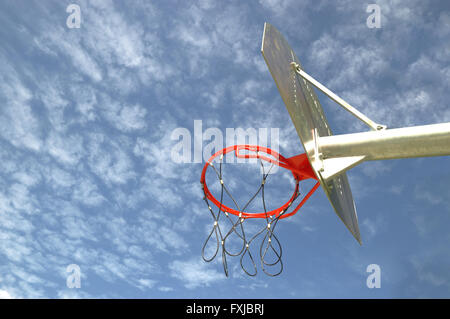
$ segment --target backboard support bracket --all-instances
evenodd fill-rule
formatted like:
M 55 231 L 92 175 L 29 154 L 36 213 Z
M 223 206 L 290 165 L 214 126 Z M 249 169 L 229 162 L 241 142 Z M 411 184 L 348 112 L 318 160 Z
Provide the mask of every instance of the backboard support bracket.
M 301 66 L 295 62 L 291 62 L 292 67 L 295 69 L 296 73 L 302 77 L 303 79 L 307 81 L 326 95 L 346 110 L 370 127 L 373 131 L 378 131 L 387 129 L 386 125 L 379 124 L 373 121 L 365 115 L 363 114 L 344 100 L 338 96 L 307 73 L 299 67 Z

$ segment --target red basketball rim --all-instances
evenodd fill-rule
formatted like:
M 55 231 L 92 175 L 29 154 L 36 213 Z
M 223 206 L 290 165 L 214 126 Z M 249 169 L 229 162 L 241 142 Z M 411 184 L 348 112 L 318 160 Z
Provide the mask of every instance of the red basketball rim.
M 200 181 L 206 198 L 219 208 L 225 213 L 230 213 L 244 219 L 251 218 L 261 218 L 274 217 L 282 219 L 294 215 L 303 205 L 320 185 L 318 181 L 314 186 L 292 212 L 285 213 L 289 208 L 297 197 L 299 189 L 299 181 L 309 178 L 317 179 L 314 174 L 311 174 L 312 170 L 307 159 L 305 154 L 298 155 L 287 159 L 278 153 L 266 147 L 251 145 L 235 145 L 222 149 L 211 156 L 204 166 L 202 172 Z M 296 181 L 296 185 L 293 194 L 285 204 L 278 208 L 267 212 L 257 213 L 250 213 L 241 211 L 228 207 L 216 199 L 212 194 L 208 188 L 205 180 L 206 172 L 209 166 L 213 166 L 213 159 L 231 152 L 235 151 L 235 156 L 239 158 L 258 158 L 266 161 L 278 166 L 291 170 Z M 245 150 L 257 153 L 255 154 L 240 154 L 240 150 Z M 259 154 L 264 153 L 270 155 L 276 159 Z

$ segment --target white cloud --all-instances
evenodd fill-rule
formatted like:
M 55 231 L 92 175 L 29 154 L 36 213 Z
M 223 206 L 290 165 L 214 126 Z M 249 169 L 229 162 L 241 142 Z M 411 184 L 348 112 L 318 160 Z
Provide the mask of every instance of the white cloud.
M 172 218 L 168 216 L 161 220 L 154 220 L 158 216 L 157 212 L 146 212 L 139 217 L 139 227 L 136 228 L 134 234 L 141 240 L 148 245 L 161 252 L 169 253 L 173 255 L 178 255 L 187 250 L 189 246 L 185 238 L 179 232 L 174 230 L 165 224 L 172 224 Z
M 386 172 L 387 174 L 392 168 L 392 164 L 386 161 L 371 161 L 365 163 L 361 165 L 361 171 L 367 176 L 371 178 L 376 178 L 380 176 L 386 176 Z
M 71 191 L 71 187 L 75 184 L 75 180 L 71 173 L 56 166 L 52 166 L 54 167 L 50 167 L 46 175 L 47 180 L 50 185 L 54 188 L 55 192 L 65 192 L 67 193 Z
M 143 34 L 143 30 L 137 21 L 127 21 L 121 13 L 115 9 L 115 4 L 111 1 L 103 2 L 86 2 L 85 5 L 90 8 L 85 10 L 86 22 L 95 32 L 89 32 L 88 37 L 84 38 L 83 41 L 89 49 L 95 52 L 99 55 L 101 60 L 109 64 L 114 63 L 128 67 L 140 66 L 144 58 L 144 50 L 145 46 L 142 40 Z
M 450 281 L 448 277 L 448 263 L 444 262 L 439 264 L 437 264 L 433 261 L 440 256 L 446 256 L 447 248 L 445 245 L 433 245 L 432 248 L 425 251 L 417 250 L 415 252 L 410 258 L 409 260 L 413 267 L 413 275 L 418 278 L 418 280 L 425 284 L 434 288 L 443 288 L 448 291 L 450 287 Z
M 89 86 L 81 86 L 75 85 L 70 89 L 72 89 L 72 93 L 74 100 L 76 104 L 76 108 L 82 115 L 82 119 L 81 121 L 83 124 L 88 121 L 92 121 L 97 118 L 96 109 L 98 101 L 97 100 L 96 91 Z
M 94 298 L 91 295 L 80 289 L 66 289 L 61 291 L 60 291 L 57 293 L 57 297 L 61 299 L 83 299 Z
M 194 289 L 200 287 L 206 287 L 218 282 L 225 280 L 225 275 L 217 270 L 213 269 L 211 264 L 206 263 L 199 259 L 191 259 L 186 261 L 176 260 L 169 264 L 169 268 L 171 276 L 180 280 L 184 283 L 186 288 L 190 289 Z
M 415 197 L 418 199 L 426 201 L 429 204 L 434 205 L 438 205 L 444 202 L 444 198 L 438 193 L 430 189 L 426 188 L 422 185 L 415 187 Z
M 89 206 L 98 206 L 106 200 L 104 196 L 100 193 L 98 188 L 96 184 L 89 178 L 85 177 L 86 178 L 81 178 L 74 188 L 73 195 L 73 199 L 82 203 Z
M 12 67 L 6 62 L 0 69 L 1 74 L 0 77 L 0 95 L 3 95 L 4 100 L 2 108 L 0 110 L 0 127 L 1 125 L 0 135 L 7 141 L 17 147 L 24 147 L 34 151 L 39 151 L 42 145 L 41 132 L 41 128 L 39 122 L 30 105 L 33 95 L 31 91 L 24 85 Z M 1 54 L 0 59 L 6 60 Z
M 131 159 L 124 149 L 122 144 L 120 145 L 116 142 L 111 140 L 106 136 L 102 134 L 91 134 L 90 136 L 88 164 L 92 171 L 108 185 L 115 184 L 124 184 L 128 181 L 136 176 L 136 174 L 133 168 L 133 163 Z
M 29 171 L 17 171 L 11 175 L 13 178 L 20 183 L 28 187 L 33 186 L 40 182 L 41 178 L 42 178 L 39 172 L 35 171 L 35 168 L 33 168 Z
M 0 290 L 0 299 L 12 299 L 12 297 L 8 291 L 6 290 Z
M 17 277 L 26 282 L 30 284 L 41 284 L 45 281 L 43 279 L 38 277 L 35 275 L 25 271 L 25 270 L 18 267 L 13 267 L 12 269 L 12 273 Z
M 364 231 L 364 236 L 366 241 L 372 240 L 374 237 L 379 235 L 380 231 L 382 231 L 385 227 L 385 223 L 384 219 L 382 215 L 378 215 L 374 217 L 369 217 L 363 218 L 361 223 L 361 227 Z
M 147 126 L 146 116 L 147 112 L 142 106 L 138 105 L 119 105 L 117 102 L 107 99 L 108 102 L 102 105 L 103 113 L 107 121 L 111 123 L 115 128 L 124 132 L 128 132 L 138 130 L 144 130 Z
M 142 287 L 143 289 L 146 288 L 153 288 L 157 282 L 157 281 L 149 279 L 139 279 L 138 282 Z
M 54 157 L 58 161 L 63 164 L 75 166 L 84 155 L 83 140 L 80 135 L 65 135 L 57 134 L 52 132 L 46 141 L 46 146 L 50 155 Z
M 101 70 L 94 58 L 84 49 L 76 35 L 76 34 L 67 32 L 63 27 L 57 27 L 48 25 L 48 31 L 42 36 L 37 39 L 34 43 L 40 43 L 37 47 L 47 53 L 57 51 L 69 58 L 72 63 L 72 66 L 95 82 L 101 81 L 103 77 Z

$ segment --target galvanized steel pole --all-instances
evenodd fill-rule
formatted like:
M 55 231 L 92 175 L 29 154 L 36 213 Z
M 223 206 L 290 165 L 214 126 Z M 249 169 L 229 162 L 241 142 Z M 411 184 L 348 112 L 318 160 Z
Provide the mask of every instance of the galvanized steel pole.
M 450 156 L 450 123 L 437 124 L 375 131 L 319 137 L 318 142 L 319 153 L 321 153 L 324 159 L 331 158 L 357 156 L 365 156 L 364 160 L 378 160 L 421 157 L 440 156 Z

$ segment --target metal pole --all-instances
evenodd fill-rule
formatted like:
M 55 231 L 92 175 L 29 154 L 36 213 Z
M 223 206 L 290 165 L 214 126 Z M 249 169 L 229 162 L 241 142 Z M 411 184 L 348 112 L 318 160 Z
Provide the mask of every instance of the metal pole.
M 377 160 L 420 157 L 441 156 L 450 156 L 450 123 L 437 124 L 411 127 L 359 133 L 338 135 L 319 137 L 318 142 L 319 151 L 322 155 L 323 159 L 332 158 L 356 156 L 365 156 L 364 160 Z

